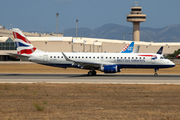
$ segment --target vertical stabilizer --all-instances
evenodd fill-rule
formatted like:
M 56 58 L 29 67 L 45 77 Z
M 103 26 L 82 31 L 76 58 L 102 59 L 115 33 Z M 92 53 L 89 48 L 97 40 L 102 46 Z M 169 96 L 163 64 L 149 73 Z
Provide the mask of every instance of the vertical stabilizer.
M 137 46 L 133 51 L 132 53 L 139 53 L 139 50 L 140 46 Z
M 163 46 L 161 46 L 161 47 L 157 52 L 156 54 L 162 54 L 163 50 Z
M 127 48 L 126 46 L 122 49 L 125 50 L 120 53 L 132 53 L 134 45 L 134 42 L 132 42 Z
M 14 28 L 12 29 L 15 42 L 17 50 L 17 54 L 22 55 L 22 54 L 25 55 L 29 55 L 38 50 L 31 44 L 31 43 L 24 35 L 18 28 Z

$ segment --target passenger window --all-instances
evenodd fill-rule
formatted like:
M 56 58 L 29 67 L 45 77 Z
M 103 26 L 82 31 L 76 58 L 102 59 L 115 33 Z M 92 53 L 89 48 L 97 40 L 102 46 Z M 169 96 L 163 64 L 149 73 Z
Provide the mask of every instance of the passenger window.
M 59 56 L 58 57 L 59 59 Z
M 126 59 L 126 57 L 123 58 Z
M 116 58 L 119 59 L 119 57 Z
M 142 58 L 145 59 L 145 57 Z
M 77 56 L 74 57 L 77 58 Z
M 52 58 L 52 56 L 49 57 Z
M 127 58 L 130 59 L 130 57 Z
M 100 58 L 98 57 L 97 57 L 98 59 Z
M 92 58 L 90 57 L 89 57 L 90 59 Z
M 53 57 L 56 58 L 56 56 Z
M 88 58 L 87 55 L 86 58 Z
M 100 58 L 103 59 L 103 57 Z
M 73 56 L 72 57 L 73 59 Z
M 160 57 L 160 59 L 163 59 L 163 57 Z
M 63 58 L 63 56 L 60 57 Z
M 115 59 L 115 57 L 112 58 Z
M 69 57 L 70 59 L 70 56 Z
M 141 59 L 141 57 L 138 58 Z
M 135 58 L 138 59 L 138 57 Z
M 111 57 L 110 58 L 111 60 Z
M 134 57 L 131 58 L 134 59 Z
M 85 56 L 81 57 L 84 58 L 84 57 Z
M 94 57 L 93 57 L 94 59 L 96 58 Z

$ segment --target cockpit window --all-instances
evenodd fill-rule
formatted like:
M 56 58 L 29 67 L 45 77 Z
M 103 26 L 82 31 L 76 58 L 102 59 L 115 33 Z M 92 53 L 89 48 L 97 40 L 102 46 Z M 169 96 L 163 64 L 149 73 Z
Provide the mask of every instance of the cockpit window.
M 166 57 L 162 56 L 161 55 L 160 59 L 166 59 Z
M 163 56 L 164 59 L 168 59 L 167 58 Z

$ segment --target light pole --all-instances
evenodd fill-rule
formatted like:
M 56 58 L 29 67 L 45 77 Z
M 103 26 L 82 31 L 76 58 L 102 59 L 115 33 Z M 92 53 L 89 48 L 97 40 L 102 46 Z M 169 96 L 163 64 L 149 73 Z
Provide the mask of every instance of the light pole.
M 83 51 L 85 52 L 85 48 L 86 42 L 84 39 Z
M 123 34 L 123 40 L 125 40 L 125 31 Z
M 77 38 L 77 25 L 78 19 L 76 19 L 76 40 Z
M 58 17 L 59 13 L 56 13 L 56 34 L 58 34 Z

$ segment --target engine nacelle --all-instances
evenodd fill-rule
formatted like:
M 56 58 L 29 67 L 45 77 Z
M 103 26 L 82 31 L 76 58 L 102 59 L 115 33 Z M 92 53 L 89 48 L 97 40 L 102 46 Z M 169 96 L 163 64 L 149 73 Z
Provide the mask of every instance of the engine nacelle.
M 106 66 L 102 66 L 100 69 L 102 72 L 107 73 L 114 73 L 121 72 L 121 69 L 118 69 L 117 65 L 104 65 Z

